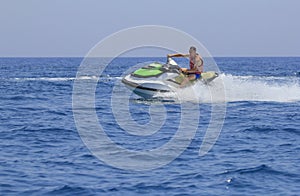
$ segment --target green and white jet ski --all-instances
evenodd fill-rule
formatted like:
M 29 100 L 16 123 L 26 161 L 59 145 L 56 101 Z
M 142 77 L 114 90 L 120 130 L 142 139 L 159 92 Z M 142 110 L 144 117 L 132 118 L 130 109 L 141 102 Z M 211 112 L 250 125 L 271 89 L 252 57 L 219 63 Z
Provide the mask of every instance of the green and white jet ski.
M 181 72 L 180 69 L 181 69 L 173 59 L 169 58 L 168 63 L 164 64 L 155 62 L 136 70 L 130 74 L 123 77 L 122 82 L 123 83 L 136 94 L 144 98 L 148 99 L 154 97 L 158 93 L 164 93 L 173 92 L 178 89 L 181 83 L 188 75 Z M 201 73 L 201 77 L 199 79 L 192 81 L 186 85 L 186 87 L 195 84 L 198 80 L 206 84 L 210 83 L 212 81 L 217 77 L 218 77 L 218 73 L 211 71 L 209 72 L 205 72 Z

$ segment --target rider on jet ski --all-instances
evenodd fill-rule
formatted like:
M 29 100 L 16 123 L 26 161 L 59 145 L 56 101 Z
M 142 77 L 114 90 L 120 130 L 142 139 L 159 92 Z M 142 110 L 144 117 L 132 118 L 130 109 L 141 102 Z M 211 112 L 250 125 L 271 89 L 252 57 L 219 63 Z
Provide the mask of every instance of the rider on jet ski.
M 189 50 L 189 54 L 168 54 L 167 56 L 168 58 L 175 57 L 189 57 L 190 61 L 190 69 L 186 70 L 187 69 L 181 69 L 184 73 L 188 74 L 188 78 L 187 76 L 182 82 L 180 86 L 180 87 L 184 87 L 188 82 L 192 80 L 196 80 L 200 78 L 203 71 L 203 60 L 199 54 L 197 53 L 196 52 L 196 48 L 193 46 L 191 46 Z

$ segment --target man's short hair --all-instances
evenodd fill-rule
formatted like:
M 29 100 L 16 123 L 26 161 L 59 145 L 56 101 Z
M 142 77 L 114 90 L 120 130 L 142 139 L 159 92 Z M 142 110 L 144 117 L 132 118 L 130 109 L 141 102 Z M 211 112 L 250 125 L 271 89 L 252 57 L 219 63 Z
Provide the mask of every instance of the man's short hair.
M 196 47 L 192 46 L 191 45 L 190 50 L 192 50 L 196 52 Z

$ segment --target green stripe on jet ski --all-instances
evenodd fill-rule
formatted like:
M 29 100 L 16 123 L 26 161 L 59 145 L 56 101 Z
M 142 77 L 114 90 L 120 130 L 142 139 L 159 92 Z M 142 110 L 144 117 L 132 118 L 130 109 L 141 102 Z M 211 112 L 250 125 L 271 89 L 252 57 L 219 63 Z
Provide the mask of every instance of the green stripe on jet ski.
M 164 72 L 160 70 L 162 66 L 162 64 L 156 63 L 152 63 L 150 64 L 146 67 L 141 68 L 133 72 L 132 75 L 136 76 L 137 77 L 157 77 L 163 73 Z

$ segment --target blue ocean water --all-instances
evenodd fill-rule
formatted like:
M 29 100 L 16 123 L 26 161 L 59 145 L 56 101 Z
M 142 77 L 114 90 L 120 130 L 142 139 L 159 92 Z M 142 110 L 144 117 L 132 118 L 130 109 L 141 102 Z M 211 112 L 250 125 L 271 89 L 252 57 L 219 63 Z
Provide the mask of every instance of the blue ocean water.
M 198 152 L 210 119 L 211 104 L 202 91 L 198 94 L 200 101 L 196 103 L 192 101 L 190 116 L 196 112 L 193 103 L 200 107 L 199 125 L 195 136 L 186 150 L 171 163 L 157 169 L 139 172 L 115 168 L 96 158 L 89 150 L 81 139 L 74 121 L 72 107 L 72 98 L 73 86 L 82 58 L 0 58 L 0 121 L 0 195 L 12 194 L 47 195 L 72 195 L 76 194 L 91 195 L 134 195 L 139 194 L 166 195 L 299 195 L 300 189 L 300 58 L 293 57 L 235 58 L 224 57 L 215 59 L 221 71 L 219 79 L 224 83 L 227 109 L 224 124 L 219 138 L 207 155 L 199 157 Z M 97 85 L 95 106 L 99 121 L 111 140 L 127 149 L 136 150 L 150 150 L 168 142 L 177 129 L 180 116 L 180 105 L 177 101 L 144 100 L 134 95 L 129 99 L 131 117 L 139 123 L 144 124 L 151 120 L 148 108 L 158 103 L 165 105 L 167 118 L 162 130 L 150 137 L 142 137 L 126 134 L 114 119 L 111 106 L 111 95 L 116 84 L 120 84 L 121 74 L 134 65 L 149 61 L 164 61 L 164 58 L 119 58 L 114 60 L 101 76 Z M 188 64 L 183 60 L 178 60 L 179 64 Z

